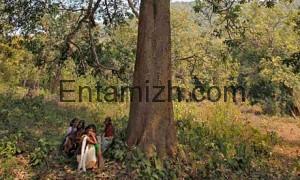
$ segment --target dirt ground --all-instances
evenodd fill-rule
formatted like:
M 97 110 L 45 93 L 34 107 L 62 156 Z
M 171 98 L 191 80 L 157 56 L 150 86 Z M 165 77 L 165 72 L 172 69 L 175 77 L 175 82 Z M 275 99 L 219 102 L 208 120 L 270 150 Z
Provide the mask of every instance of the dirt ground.
M 271 117 L 263 115 L 256 115 L 252 113 L 243 113 L 244 119 L 252 126 L 260 130 L 264 133 L 271 132 L 275 132 L 279 138 L 279 143 L 274 147 L 273 151 L 273 155 L 275 160 L 274 164 L 280 164 L 280 165 L 288 168 L 293 166 L 296 163 L 300 164 L 300 118 L 296 119 L 291 117 Z M 293 170 L 300 179 L 300 173 L 299 169 L 297 170 Z
M 290 158 L 295 158 L 300 157 L 300 119 L 296 119 L 288 117 L 284 118 L 285 117 L 269 117 L 261 115 L 261 116 L 246 115 L 247 119 L 250 123 L 253 126 L 259 129 L 263 132 L 276 132 L 280 139 L 280 144 L 275 147 L 274 152 L 284 155 Z

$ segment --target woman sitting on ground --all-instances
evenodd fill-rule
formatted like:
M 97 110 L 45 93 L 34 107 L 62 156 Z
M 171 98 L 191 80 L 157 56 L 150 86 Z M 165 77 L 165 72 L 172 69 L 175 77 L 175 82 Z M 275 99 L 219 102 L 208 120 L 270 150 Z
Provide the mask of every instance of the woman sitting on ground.
M 69 126 L 67 130 L 67 135 L 69 135 L 73 132 L 76 132 L 79 119 L 77 118 L 75 118 L 71 120 L 69 124 Z
M 63 140 L 62 145 L 62 149 L 68 156 L 72 156 L 76 150 L 75 139 L 75 132 L 76 134 L 79 119 L 77 118 L 75 118 L 70 121 L 69 126 L 67 130 L 67 132 Z
M 107 117 L 104 122 L 105 127 L 104 132 L 102 139 L 102 152 L 105 152 L 109 147 L 112 143 L 113 142 L 114 134 L 114 129 L 111 118 L 109 117 Z
M 78 164 L 79 162 L 78 168 L 79 172 L 82 169 L 85 173 L 86 169 L 91 169 L 93 170 L 97 168 L 97 167 L 100 168 L 103 164 L 103 160 L 100 143 L 101 141 L 100 137 L 96 137 L 96 128 L 94 124 L 87 126 L 85 130 L 85 134 L 82 136 L 81 151 L 77 158 Z

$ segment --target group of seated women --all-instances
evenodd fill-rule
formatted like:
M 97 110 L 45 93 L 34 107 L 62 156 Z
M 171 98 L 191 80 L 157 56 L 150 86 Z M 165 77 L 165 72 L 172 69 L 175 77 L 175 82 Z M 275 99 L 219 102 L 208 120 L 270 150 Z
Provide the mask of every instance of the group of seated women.
M 64 153 L 70 157 L 75 156 L 77 160 L 78 164 L 78 170 L 84 172 L 88 169 L 94 170 L 103 166 L 104 162 L 102 154 L 108 149 L 112 142 L 114 137 L 114 130 L 111 118 L 107 117 L 104 122 L 104 133 L 101 135 L 97 135 L 97 130 L 96 125 L 92 124 L 85 126 L 85 121 L 77 118 L 72 119 L 69 126 L 67 130 L 67 135 L 66 135 L 62 144 L 62 149 Z

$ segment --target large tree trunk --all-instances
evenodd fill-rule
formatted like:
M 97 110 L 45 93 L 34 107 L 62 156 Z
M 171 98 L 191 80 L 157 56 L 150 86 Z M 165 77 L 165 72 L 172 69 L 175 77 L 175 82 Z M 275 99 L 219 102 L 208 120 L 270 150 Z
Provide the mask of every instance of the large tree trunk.
M 137 51 L 133 83 L 133 87 L 140 87 L 142 91 L 142 100 L 139 102 L 139 95 L 137 90 L 133 91 L 133 97 L 130 108 L 130 114 L 127 132 L 127 144 L 130 146 L 138 146 L 150 157 L 157 153 L 159 157 L 173 156 L 176 152 L 176 146 L 177 142 L 175 125 L 173 115 L 173 107 L 168 94 L 168 82 L 171 82 L 171 41 L 170 18 L 170 0 L 142 0 L 140 9 Z M 163 92 L 159 97 L 160 100 L 164 100 L 164 102 L 152 102 L 153 98 L 160 89 L 153 89 L 153 86 L 164 86 L 165 88 Z M 149 99 L 146 98 L 146 87 L 149 87 Z

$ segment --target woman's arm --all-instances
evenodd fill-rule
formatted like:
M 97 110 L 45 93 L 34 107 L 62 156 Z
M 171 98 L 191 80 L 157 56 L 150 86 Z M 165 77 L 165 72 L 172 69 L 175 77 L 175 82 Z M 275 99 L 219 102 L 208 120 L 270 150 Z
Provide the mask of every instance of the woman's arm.
M 93 144 L 97 144 L 97 140 L 96 142 L 95 139 L 92 137 L 94 136 L 88 136 L 87 141 L 88 143 Z

